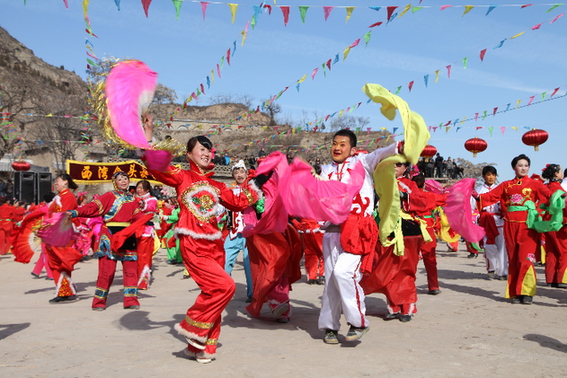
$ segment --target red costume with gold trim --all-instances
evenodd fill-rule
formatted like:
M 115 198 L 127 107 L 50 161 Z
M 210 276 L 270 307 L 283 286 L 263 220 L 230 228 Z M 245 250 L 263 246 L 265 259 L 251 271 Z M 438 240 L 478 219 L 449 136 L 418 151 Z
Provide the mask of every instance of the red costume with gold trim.
M 500 201 L 504 218 L 504 238 L 509 259 L 508 282 L 506 293 L 506 298 L 514 298 L 518 296 L 534 296 L 536 291 L 536 273 L 534 267 L 535 258 L 538 247 L 539 235 L 537 231 L 528 228 L 526 224 L 527 214 L 526 202 L 530 201 L 534 203 L 537 208 L 539 204 L 548 201 L 553 192 L 539 180 L 535 180 L 526 176 L 505 181 L 489 192 L 479 195 L 479 208 L 483 208 L 496 202 Z
M 141 229 L 137 236 L 138 268 L 138 289 L 142 290 L 146 290 L 149 288 L 152 264 L 152 259 L 154 251 L 156 234 L 154 229 L 153 222 L 152 222 Z M 137 197 L 138 201 L 143 201 L 143 207 L 141 210 L 146 214 L 152 214 L 152 216 L 156 214 L 158 202 L 156 198 L 147 193 L 144 197 Z
M 188 349 L 199 356 L 211 358 L 215 356 L 221 323 L 221 315 L 235 293 L 235 282 L 224 270 L 225 255 L 222 236 L 217 224 L 217 217 L 220 211 L 219 203 L 231 211 L 241 211 L 257 201 L 258 195 L 248 186 L 244 186 L 241 193 L 237 195 L 223 183 L 213 180 L 210 173 L 204 172 L 191 161 L 190 170 L 184 170 L 171 166 L 163 172 L 148 169 L 156 180 L 175 188 L 180 206 L 179 220 L 176 225 L 175 232 L 180 241 L 181 254 L 188 271 L 201 290 L 195 302 L 187 311 L 185 319 L 175 326 L 176 330 L 187 338 L 194 340 L 205 345 L 205 349 L 201 350 L 189 344 Z

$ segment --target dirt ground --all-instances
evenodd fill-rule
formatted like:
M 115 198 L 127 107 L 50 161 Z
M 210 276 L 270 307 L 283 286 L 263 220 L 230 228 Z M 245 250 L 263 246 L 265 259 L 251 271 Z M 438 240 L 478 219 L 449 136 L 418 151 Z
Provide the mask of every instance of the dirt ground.
M 104 313 L 90 311 L 97 270 L 97 260 L 79 263 L 73 276 L 78 288 L 79 300 L 71 303 L 49 304 L 54 292 L 53 281 L 33 279 L 30 273 L 34 266 L 15 263 L 12 255 L 0 256 L 0 377 L 156 377 L 189 375 L 231 377 L 343 377 L 347 376 L 430 377 L 480 376 L 551 377 L 567 377 L 567 290 L 545 287 L 542 267 L 537 268 L 539 286 L 533 305 L 511 304 L 503 298 L 505 282 L 487 279 L 483 258 L 467 259 L 462 245 L 458 253 L 445 252 L 446 246 L 442 242 L 438 248 L 438 267 L 442 293 L 437 296 L 428 296 L 424 268 L 420 261 L 418 281 L 418 313 L 411 322 L 385 321 L 386 305 L 383 295 L 370 295 L 366 300 L 371 329 L 360 341 L 348 343 L 343 339 L 348 327 L 343 321 L 339 345 L 325 345 L 317 325 L 322 286 L 306 284 L 305 279 L 295 284 L 291 293 L 293 312 L 291 323 L 280 324 L 271 319 L 269 311 L 264 309 L 262 319 L 252 319 L 245 311 L 246 290 L 242 265 L 238 264 L 233 272 L 238 291 L 226 311 L 216 360 L 205 366 L 183 357 L 185 342 L 172 327 L 181 320 L 199 291 L 192 279 L 182 280 L 182 267 L 167 265 L 165 251 L 161 249 L 155 257 L 154 282 L 150 289 L 141 293 L 141 310 L 123 310 L 121 293 L 122 275 L 119 269 Z

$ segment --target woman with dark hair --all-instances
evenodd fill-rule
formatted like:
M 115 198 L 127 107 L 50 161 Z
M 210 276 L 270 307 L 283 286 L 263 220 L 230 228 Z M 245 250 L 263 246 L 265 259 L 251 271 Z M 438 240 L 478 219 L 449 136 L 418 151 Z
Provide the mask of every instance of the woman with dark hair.
M 138 300 L 136 239 L 133 232 L 119 242 L 115 242 L 120 232 L 124 233 L 131 229 L 136 230 L 137 226 L 142 227 L 146 220 L 143 216 L 138 203 L 128 190 L 130 181 L 128 175 L 122 171 L 118 171 L 113 176 L 113 182 L 115 190 L 107 192 L 85 205 L 70 213 L 73 218 L 80 217 L 94 218 L 102 216 L 104 224 L 101 228 L 98 245 L 94 248 L 93 256 L 99 259 L 96 287 L 92 305 L 93 311 L 102 311 L 106 309 L 106 302 L 110 287 L 113 283 L 117 262 L 121 260 L 123 272 L 124 297 L 123 301 L 124 309 L 139 309 L 140 305 Z
M 501 202 L 504 221 L 504 238 L 509 261 L 506 298 L 511 298 L 513 303 L 531 304 L 536 291 L 536 273 L 534 268 L 535 258 L 538 247 L 539 236 L 537 231 L 531 228 L 531 220 L 537 218 L 537 207 L 541 204 L 547 202 L 553 193 L 551 189 L 538 180 L 531 179 L 528 175 L 530 166 L 530 160 L 526 155 L 522 154 L 512 160 L 511 165 L 515 173 L 515 179 L 505 181 L 489 192 L 476 195 L 479 202 L 479 208 L 484 208 L 497 202 Z
M 148 169 L 155 179 L 166 185 L 175 187 L 180 207 L 179 219 L 175 231 L 180 243 L 181 254 L 189 273 L 201 290 L 195 302 L 188 310 L 184 320 L 175 326 L 176 330 L 185 337 L 188 343 L 188 353 L 196 358 L 198 363 L 210 363 L 215 356 L 221 324 L 221 315 L 235 293 L 235 282 L 224 269 L 225 261 L 224 242 L 216 220 L 222 210 L 220 204 L 231 211 L 241 211 L 257 201 L 258 195 L 247 183 L 242 185 L 240 194 L 236 194 L 223 183 L 212 180 L 212 143 L 206 136 L 196 136 L 188 140 L 186 158 L 191 167 L 186 171 L 170 165 L 164 172 Z M 150 116 L 144 118 L 144 124 L 147 140 L 152 140 L 153 126 Z M 152 151 L 146 151 L 145 159 L 149 162 L 153 160 Z
M 150 284 L 152 261 L 155 245 L 155 234 L 153 221 L 150 220 L 143 228 L 137 236 L 138 270 L 138 290 L 147 290 Z M 139 201 L 141 210 L 146 214 L 156 215 L 157 211 L 158 200 L 150 194 L 151 186 L 147 180 L 141 180 L 136 185 L 136 197 Z
M 52 271 L 54 280 L 56 287 L 56 296 L 49 301 L 51 303 L 58 303 L 77 299 L 76 296 L 76 289 L 71 278 L 71 273 L 74 269 L 74 265 L 81 259 L 82 255 L 73 246 L 75 240 L 71 240 L 65 247 L 57 247 L 46 244 L 45 249 L 48 260 L 48 264 Z M 57 176 L 54 182 L 54 190 L 57 194 L 49 206 L 48 212 L 44 218 L 49 219 L 53 213 L 70 211 L 74 210 L 78 207 L 76 198 L 72 191 L 76 190 L 78 186 L 69 175 L 64 173 Z
M 562 223 L 563 225 L 559 231 L 554 231 L 545 233 L 545 248 L 546 252 L 545 259 L 545 272 L 547 284 L 552 287 L 567 288 L 567 209 L 564 209 Z M 563 173 L 559 164 L 548 164 L 542 173 L 542 177 L 548 180 L 546 184 L 552 191 L 564 190 L 561 185 L 563 178 Z

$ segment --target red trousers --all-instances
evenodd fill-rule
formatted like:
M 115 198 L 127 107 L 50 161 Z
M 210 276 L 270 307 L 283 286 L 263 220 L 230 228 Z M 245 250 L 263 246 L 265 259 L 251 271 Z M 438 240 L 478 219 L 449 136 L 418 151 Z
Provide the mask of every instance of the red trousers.
M 316 279 L 319 277 L 324 277 L 324 264 L 322 250 L 322 242 L 324 233 L 320 232 L 316 232 L 314 233 L 306 233 L 302 234 L 306 273 L 308 279 Z
M 154 246 L 154 237 L 141 237 L 137 239 L 137 245 L 136 249 L 138 254 L 137 266 L 138 280 L 137 284 L 139 289 L 143 290 L 147 290 L 149 286 L 150 276 Z
M 433 226 L 433 219 L 426 218 L 428 223 L 427 229 L 432 239 L 432 242 L 423 242 L 421 246 L 421 253 L 424 265 L 426 270 L 428 283 L 428 290 L 434 290 L 439 289 L 436 255 L 437 240 Z
M 189 273 L 201 290 L 194 303 L 187 311 L 185 319 L 175 327 L 179 333 L 189 338 L 194 339 L 207 345 L 204 352 L 188 344 L 189 351 L 210 358 L 216 354 L 217 344 L 221 328 L 221 315 L 235 293 L 236 286 L 234 280 L 224 271 L 224 263 L 225 255 L 223 247 L 224 243 L 222 239 L 213 240 L 201 239 L 195 239 L 189 236 L 180 235 L 180 248 L 183 259 Z
M 415 284 L 419 253 L 423 240 L 423 236 L 408 236 L 403 238 L 405 250 L 403 256 L 398 256 L 394 255 L 393 250 L 394 246 L 384 248 L 378 243 L 372 272 L 369 276 L 365 276 L 360 283 L 367 295 L 374 292 L 384 293 L 387 299 L 389 312 L 394 313 L 400 312 L 405 315 L 410 315 L 417 312 L 416 306 L 417 298 L 417 293 Z
M 535 261 L 537 249 L 539 248 L 538 244 L 539 236 L 537 231 L 527 228 L 525 222 L 514 222 L 506 221 L 504 227 L 504 237 L 509 260 L 508 283 L 506 297 L 511 298 L 521 295 L 534 296 L 536 291 L 536 273 L 533 265 Z
M 56 296 L 61 297 L 75 295 L 76 291 L 73 283 L 71 279 L 71 273 L 74 269 L 74 266 L 83 256 L 75 249 L 69 246 L 65 247 L 57 247 L 46 245 L 45 250 L 47 257 L 48 265 L 52 272 L 57 291 Z M 69 245 L 73 244 L 72 240 Z
M 4 255 L 7 254 L 11 246 L 10 242 L 11 240 L 11 234 L 13 230 L 11 221 L 0 221 L 0 255 Z
M 95 294 L 93 300 L 92 307 L 106 307 L 106 302 L 110 287 L 114 279 L 117 264 L 117 260 L 111 260 L 106 256 L 99 259 L 99 267 L 98 276 L 96 284 Z M 140 305 L 138 298 L 137 279 L 137 261 L 122 261 L 124 293 L 124 307 L 135 305 Z
M 558 232 L 549 232 L 545 234 L 546 258 L 545 267 L 546 283 L 567 283 L 567 278 L 566 274 L 567 266 L 567 227 L 563 226 Z

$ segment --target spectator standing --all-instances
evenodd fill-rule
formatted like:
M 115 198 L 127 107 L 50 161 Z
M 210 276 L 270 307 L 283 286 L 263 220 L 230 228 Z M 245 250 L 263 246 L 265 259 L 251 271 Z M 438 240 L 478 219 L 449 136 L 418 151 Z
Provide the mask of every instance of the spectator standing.
M 443 168 L 443 164 L 444 160 L 442 156 L 438 153 L 436 154 L 435 163 L 435 176 L 436 178 L 440 178 L 444 176 Z

